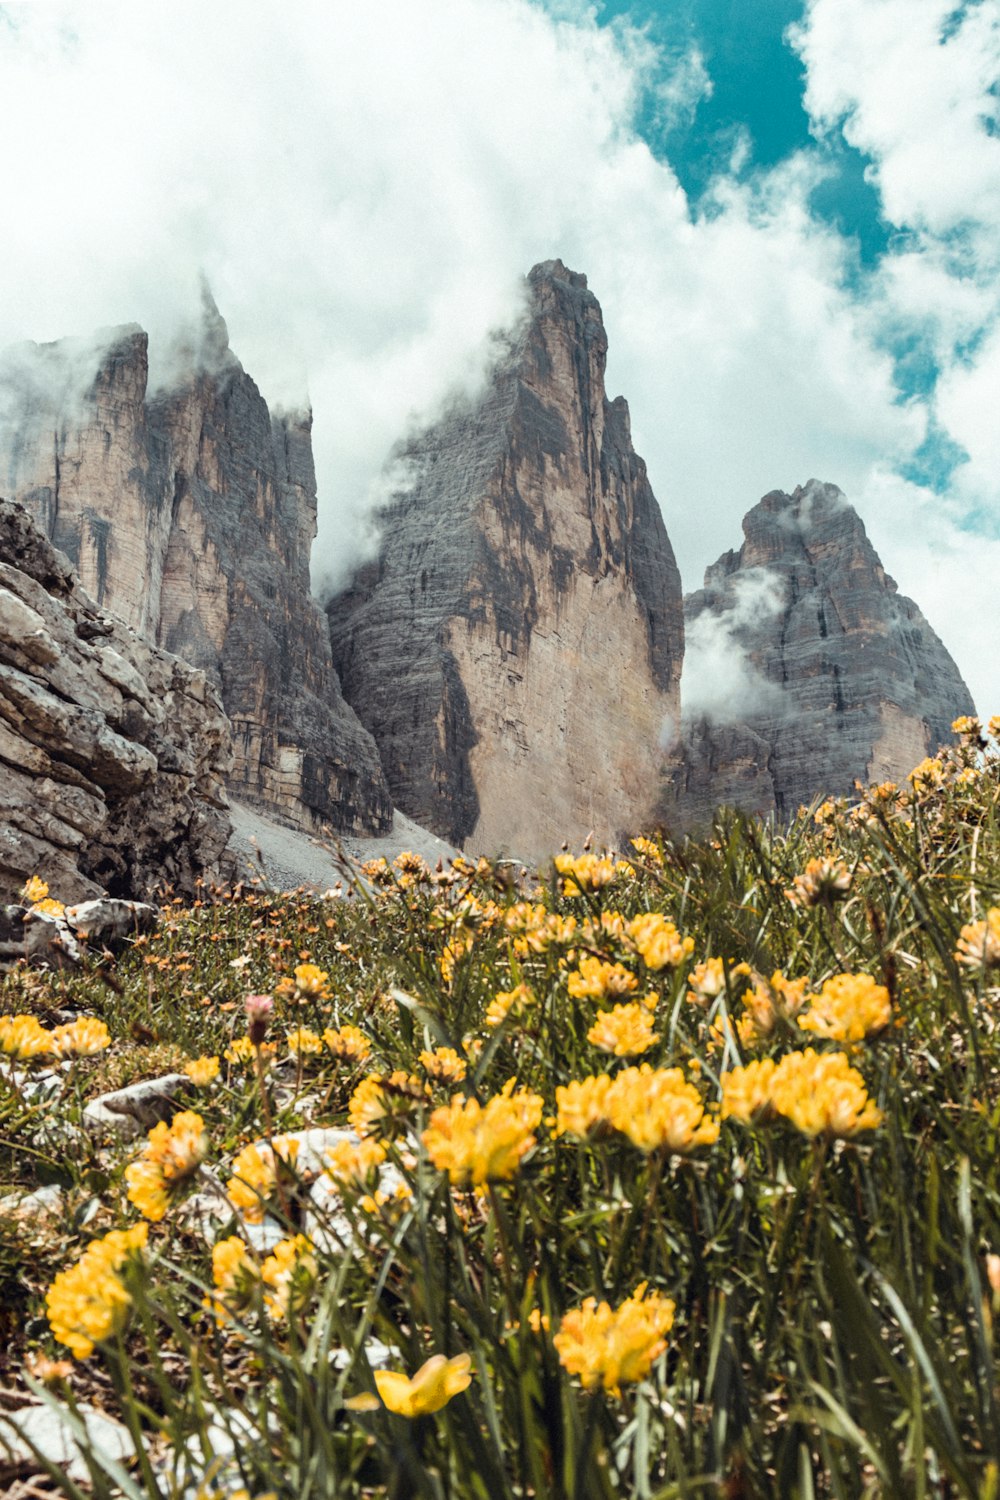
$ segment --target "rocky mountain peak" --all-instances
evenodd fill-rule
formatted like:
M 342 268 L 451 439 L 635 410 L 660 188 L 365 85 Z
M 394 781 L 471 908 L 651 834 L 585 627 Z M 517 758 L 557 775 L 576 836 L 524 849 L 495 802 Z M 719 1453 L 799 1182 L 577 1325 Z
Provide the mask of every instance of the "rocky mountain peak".
M 952 719 L 975 709 L 956 665 L 915 604 L 903 596 L 886 573 L 856 510 L 836 486 L 812 480 L 790 493 L 771 491 L 744 517 L 744 545 L 725 554 L 706 571 L 704 588 L 684 599 L 688 654 L 685 670 L 682 733 L 670 759 L 662 811 L 666 821 L 685 828 L 705 823 L 716 805 L 728 802 L 756 812 L 786 817 L 821 793 L 850 794 L 856 784 L 901 779 L 925 756 L 949 739 Z
M 412 441 L 402 453 L 411 481 L 383 511 L 381 554 L 328 609 L 334 653 L 347 698 L 376 739 L 397 806 L 444 836 L 482 851 L 507 848 L 527 857 L 591 832 L 608 839 L 647 815 L 659 757 L 658 740 L 665 715 L 676 712 L 683 639 L 679 576 L 659 508 L 632 444 L 625 401 L 610 402 L 603 387 L 607 340 L 599 303 L 582 276 L 554 259 L 536 266 L 527 276 L 528 313 L 511 335 L 481 399 L 453 408 Z
M 10 414 L 0 433 L 0 479 L 74 563 L 88 592 L 147 638 L 203 669 L 219 689 L 234 730 L 235 760 L 229 784 L 236 795 L 302 827 L 382 832 L 392 810 L 374 744 L 343 700 L 333 668 L 325 617 L 309 595 L 309 555 L 316 528 L 316 484 L 308 415 L 272 416 L 262 395 L 229 347 L 227 327 L 206 287 L 199 327 L 168 353 L 169 385 L 149 393 L 148 338 L 135 326 L 113 330 L 105 339 L 93 374 L 82 382 L 75 344 L 53 345 L 19 361 L 17 378 L 0 376 L 0 406 Z

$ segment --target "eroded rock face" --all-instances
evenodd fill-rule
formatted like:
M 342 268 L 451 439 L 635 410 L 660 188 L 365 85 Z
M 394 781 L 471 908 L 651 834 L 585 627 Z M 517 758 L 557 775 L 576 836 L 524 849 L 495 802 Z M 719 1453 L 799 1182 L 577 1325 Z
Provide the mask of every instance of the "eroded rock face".
M 671 546 L 642 461 L 633 450 L 625 400 L 607 401 L 603 384 L 607 343 L 599 305 L 582 276 L 551 260 L 530 272 L 528 315 L 501 355 L 482 400 L 453 410 L 400 454 L 410 479 L 380 516 L 382 552 L 328 608 L 336 664 L 347 698 L 376 739 L 396 806 L 438 834 L 473 851 L 509 850 L 530 858 L 590 832 L 606 840 L 646 817 L 657 785 L 663 719 L 676 711 L 684 639 L 680 582 Z
M 0 378 L 6 414 L 0 478 L 73 562 L 92 596 L 144 635 L 204 670 L 219 688 L 233 728 L 235 758 L 229 784 L 236 795 L 298 826 L 380 834 L 391 825 L 391 806 L 375 745 L 342 698 L 332 663 L 324 615 L 309 594 L 309 555 L 316 528 L 316 486 L 308 415 L 274 416 L 229 347 L 225 325 L 209 298 L 199 342 L 177 356 L 178 379 L 167 393 L 148 394 L 147 335 L 135 326 L 116 330 L 83 397 L 74 392 L 73 367 L 84 356 L 69 342 L 8 353 Z
M 819 795 L 849 795 L 856 784 L 900 780 L 921 760 L 951 738 L 950 724 L 957 715 L 975 712 L 971 697 L 952 658 L 912 601 L 900 595 L 883 568 L 858 515 L 837 486 L 811 481 L 791 494 L 770 492 L 744 517 L 744 546 L 723 556 L 706 572 L 704 588 L 684 600 L 689 654 L 685 668 L 683 733 L 670 757 L 660 812 L 675 829 L 704 827 L 717 805 L 726 804 L 784 819 Z
M 0 899 L 15 895 L 30 874 L 39 874 L 62 901 L 84 900 L 108 889 L 118 896 L 143 896 L 165 881 L 190 894 L 198 877 L 215 878 L 230 831 L 225 781 L 232 763 L 231 733 L 218 696 L 205 673 L 147 642 L 116 617 L 100 609 L 83 588 L 65 556 L 52 547 L 22 506 L 0 499 Z

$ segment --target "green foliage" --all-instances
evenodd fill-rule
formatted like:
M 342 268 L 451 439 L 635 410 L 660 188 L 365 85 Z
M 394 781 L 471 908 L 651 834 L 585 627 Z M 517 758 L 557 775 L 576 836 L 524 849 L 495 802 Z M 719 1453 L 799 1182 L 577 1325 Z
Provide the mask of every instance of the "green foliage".
M 186 1184 L 150 1233 L 148 1258 L 127 1268 L 131 1322 L 77 1366 L 72 1388 L 85 1392 L 90 1369 L 113 1381 L 119 1411 L 152 1455 L 115 1476 L 94 1458 L 95 1492 L 175 1496 L 217 1460 L 216 1486 L 281 1497 L 427 1496 L 439 1500 L 708 1496 L 996 1496 L 1000 1464 L 996 1319 L 1000 1316 L 1000 966 L 969 961 L 969 931 L 1000 903 L 998 756 L 970 732 L 904 795 L 886 789 L 800 815 L 786 833 L 725 813 L 704 842 L 653 841 L 577 887 L 544 870 L 540 885 L 484 860 L 436 874 L 412 859 L 377 870 L 352 902 L 250 889 L 170 909 L 161 930 L 118 960 L 110 987 L 89 974 L 59 979 L 61 1002 L 104 1018 L 117 1042 L 105 1060 L 71 1063 L 59 1091 L 35 1107 L 13 1072 L 0 1102 L 0 1132 L 23 1179 L 57 1123 L 75 1123 L 92 1077 L 133 1076 L 136 1057 L 221 1055 L 244 1030 L 243 995 L 275 992 L 275 1058 L 223 1063 L 219 1082 L 191 1091 L 211 1142 L 207 1166 L 225 1186 L 234 1153 L 250 1141 L 303 1125 L 341 1126 L 361 1076 L 407 1075 L 384 1087 L 378 1132 L 407 1195 L 366 1203 L 375 1179 L 324 1197 L 312 1182 L 291 1185 L 270 1211 L 288 1237 L 308 1229 L 314 1262 L 281 1312 L 260 1275 L 227 1317 L 212 1316 L 212 1242 L 247 1231 L 228 1207 L 211 1230 L 185 1212 Z M 717 1143 L 688 1151 L 638 1150 L 623 1128 L 601 1125 L 586 1139 L 552 1132 L 565 1084 L 642 1063 L 683 1070 L 713 1111 L 724 1074 L 744 1062 L 843 1046 L 798 1025 L 806 1010 L 784 1002 L 776 971 L 814 997 L 832 976 L 866 974 L 887 992 L 892 1019 L 847 1054 L 882 1115 L 877 1129 L 802 1131 L 790 1116 L 721 1119 Z M 553 1339 L 563 1317 L 591 1297 L 618 1306 L 645 1281 L 677 1305 L 665 1348 L 642 1379 L 588 1391 L 563 1365 Z M 544 1118 L 519 1166 L 480 1189 L 450 1183 L 423 1137 L 432 1113 L 455 1095 L 487 1103 L 508 1083 L 542 1096 Z M 573 998 L 568 980 L 587 956 L 626 968 L 658 1037 L 640 1060 L 602 1054 L 587 1037 L 596 1014 L 617 1001 Z M 414 1417 L 344 1404 L 373 1387 L 379 1345 L 410 1376 L 432 1355 L 472 1355 L 472 1384 L 436 1412 Z M 136 1221 L 121 1173 L 140 1147 L 107 1144 L 71 1172 L 73 1201 L 94 1200 L 64 1250 L 70 1262 L 92 1235 Z M 643 912 L 663 913 L 692 944 L 690 956 L 659 968 L 646 961 L 627 925 Z M 284 1032 L 359 1026 L 373 1047 L 365 1066 L 321 1050 L 288 1056 Z M 428 1076 L 420 1054 L 447 1047 L 467 1063 L 466 1077 L 448 1083 Z M 485 1023 L 491 1001 L 525 983 L 532 995 L 496 1026 Z M 692 994 L 696 964 L 722 959 L 723 984 L 714 996 Z M 0 1276 L 21 1243 L 0 1212 Z M 306 962 L 328 976 L 316 993 L 291 975 Z M 23 1010 L 23 978 L 15 978 L 0 1011 Z M 219 1464 L 218 1424 L 228 1428 L 235 1458 Z M 16 1307 L 22 1330 L 41 1309 L 28 1295 Z

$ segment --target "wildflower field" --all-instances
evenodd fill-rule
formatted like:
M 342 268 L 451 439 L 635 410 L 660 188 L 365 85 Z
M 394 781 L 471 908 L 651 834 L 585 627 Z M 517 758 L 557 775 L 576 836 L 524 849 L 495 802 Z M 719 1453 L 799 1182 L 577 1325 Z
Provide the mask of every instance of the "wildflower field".
M 727 813 L 699 843 L 639 837 L 618 855 L 564 853 L 538 872 L 480 860 L 433 871 L 413 855 L 370 867 L 354 900 L 246 888 L 167 905 L 158 932 L 72 972 L 13 971 L 0 992 L 0 1387 L 68 1409 L 99 1408 L 126 1425 L 132 1453 L 116 1460 L 84 1441 L 88 1478 L 74 1478 L 40 1452 L 5 1471 L 74 1497 L 432 1497 L 436 1500 L 705 1496 L 994 1497 L 1000 1494 L 1000 1029 L 1000 721 L 957 721 L 955 743 L 908 779 L 802 813 L 785 832 Z M 130 1141 L 84 1126 L 84 1107 L 106 1091 L 174 1071 L 185 1083 L 161 1122 Z

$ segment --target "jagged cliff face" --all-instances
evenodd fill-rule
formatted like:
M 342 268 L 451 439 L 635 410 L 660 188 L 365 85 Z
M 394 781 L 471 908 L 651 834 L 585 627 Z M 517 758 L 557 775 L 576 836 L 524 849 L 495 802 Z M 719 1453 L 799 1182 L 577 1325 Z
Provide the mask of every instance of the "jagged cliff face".
M 681 591 L 673 553 L 641 459 L 632 448 L 626 402 L 605 398 L 604 375 L 607 342 L 599 305 L 582 277 L 554 260 L 536 267 L 529 276 L 529 315 L 499 360 L 483 398 L 453 410 L 404 450 L 410 481 L 380 515 L 381 554 L 328 609 L 335 660 L 347 698 L 376 739 L 396 805 L 441 835 L 479 852 L 506 849 L 528 858 L 593 832 L 605 840 L 642 821 L 651 809 L 661 758 L 659 743 L 665 716 L 676 714 L 683 639 Z
M 193 896 L 198 877 L 217 878 L 230 830 L 224 779 L 232 764 L 231 736 L 219 697 L 204 673 L 144 640 L 115 616 L 102 611 L 84 590 L 65 557 L 53 548 L 23 508 L 0 498 L 0 899 L 12 899 L 29 875 L 40 874 L 63 901 L 83 899 L 108 888 L 117 895 L 148 895 L 164 883 Z
M 660 812 L 667 824 L 681 828 L 703 826 L 720 803 L 786 818 L 819 794 L 850 795 L 856 782 L 898 781 L 949 738 L 952 719 L 975 709 L 953 660 L 913 602 L 898 594 L 867 537 L 863 523 L 837 487 L 812 481 L 789 495 L 777 491 L 767 495 L 744 517 L 744 546 L 726 554 L 706 572 L 704 588 L 684 600 L 690 656 L 685 672 L 685 714 L 681 739 L 670 755 Z
M 85 397 L 68 403 L 60 397 L 59 367 L 71 354 L 57 344 L 20 357 L 7 377 L 18 405 L 0 461 L 0 479 L 79 569 L 85 589 L 141 633 L 206 671 L 218 686 L 233 728 L 235 759 L 230 784 L 235 794 L 301 826 L 379 833 L 389 826 L 392 807 L 374 743 L 344 702 L 334 673 L 325 619 L 309 592 L 309 554 L 316 527 L 316 487 L 308 416 L 272 417 L 257 388 L 229 349 L 225 323 L 209 305 L 200 341 L 180 359 L 186 373 L 169 393 L 148 396 L 147 336 L 136 327 L 118 330 Z

